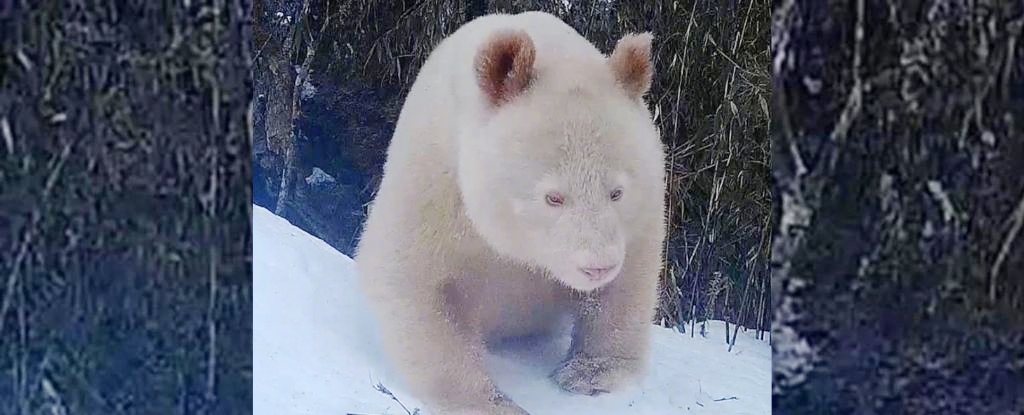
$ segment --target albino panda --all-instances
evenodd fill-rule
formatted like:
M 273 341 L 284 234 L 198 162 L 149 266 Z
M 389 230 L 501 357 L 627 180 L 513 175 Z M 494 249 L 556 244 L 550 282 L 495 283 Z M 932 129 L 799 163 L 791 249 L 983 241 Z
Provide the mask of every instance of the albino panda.
M 406 99 L 389 148 L 380 189 L 371 206 L 356 256 L 361 282 L 379 322 L 385 350 L 413 392 L 437 414 L 523 414 L 527 413 L 496 390 L 481 361 L 487 344 L 500 338 L 549 332 L 562 315 L 574 320 L 572 347 L 551 378 L 567 391 L 590 395 L 612 390 L 639 374 L 646 362 L 649 332 L 655 310 L 664 236 L 664 150 L 643 99 L 652 79 L 651 34 L 626 35 L 607 57 L 569 26 L 550 14 L 532 12 L 515 15 L 490 15 L 473 20 L 440 43 L 423 66 Z

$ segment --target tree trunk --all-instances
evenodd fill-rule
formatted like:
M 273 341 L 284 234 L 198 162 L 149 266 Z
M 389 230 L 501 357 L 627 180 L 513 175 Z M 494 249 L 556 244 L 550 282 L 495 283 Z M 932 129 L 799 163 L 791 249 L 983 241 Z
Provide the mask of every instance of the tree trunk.
M 296 73 L 291 63 L 291 59 L 295 38 L 295 30 L 288 30 L 283 32 L 269 33 L 266 49 L 267 69 L 270 80 L 266 93 L 267 99 L 265 118 L 265 134 L 267 142 L 267 148 L 271 154 L 280 158 L 282 162 L 282 171 L 275 213 L 279 216 L 283 215 L 290 183 L 289 176 L 294 160 L 293 111 L 293 96 L 295 89 Z M 272 28 L 281 24 L 275 20 L 259 26 Z
M 299 23 L 307 21 L 310 9 L 309 0 L 304 0 L 300 12 L 296 15 L 294 24 L 298 26 L 289 32 L 281 49 L 274 62 L 277 72 L 274 85 L 277 90 L 271 92 L 272 96 L 277 95 L 279 99 L 273 101 L 274 106 L 268 103 L 267 126 L 267 134 L 271 150 L 283 156 L 283 166 L 275 214 L 284 217 L 295 182 L 295 161 L 297 154 L 298 129 L 297 124 L 301 111 L 301 91 L 308 77 L 311 63 L 315 55 L 316 45 L 308 41 L 305 49 L 306 55 L 298 72 L 291 70 L 291 55 L 298 44 L 297 40 L 301 34 L 309 32 L 309 28 Z M 287 65 L 287 73 L 284 69 L 283 65 Z
M 293 36 L 290 32 L 284 41 L 271 50 L 275 51 L 269 57 L 268 71 L 271 79 L 270 87 L 267 93 L 267 99 L 265 128 L 268 149 L 274 154 L 284 158 L 292 144 L 292 101 L 296 74 L 291 64 L 291 59 Z

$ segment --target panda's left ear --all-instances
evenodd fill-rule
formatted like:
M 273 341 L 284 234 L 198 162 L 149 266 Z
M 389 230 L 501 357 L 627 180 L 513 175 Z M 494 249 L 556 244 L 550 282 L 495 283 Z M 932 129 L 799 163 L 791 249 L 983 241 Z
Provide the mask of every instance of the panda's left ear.
M 629 34 L 620 39 L 612 53 L 608 58 L 608 62 L 618 82 L 630 98 L 639 99 L 649 90 L 653 76 L 653 65 L 651 57 L 651 51 L 653 36 L 650 32 L 636 34 Z

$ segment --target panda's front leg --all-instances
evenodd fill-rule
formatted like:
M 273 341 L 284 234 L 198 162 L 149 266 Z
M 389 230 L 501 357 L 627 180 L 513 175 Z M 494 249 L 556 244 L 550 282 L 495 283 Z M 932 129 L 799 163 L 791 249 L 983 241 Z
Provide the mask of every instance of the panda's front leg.
M 607 285 L 591 292 L 574 294 L 579 297 L 572 337 L 572 344 L 566 358 L 551 376 L 563 389 L 574 393 L 590 395 L 613 391 L 621 387 L 627 381 L 640 375 L 646 364 L 652 323 L 657 301 L 657 291 L 660 266 L 660 250 L 627 252 L 626 260 L 620 275 Z

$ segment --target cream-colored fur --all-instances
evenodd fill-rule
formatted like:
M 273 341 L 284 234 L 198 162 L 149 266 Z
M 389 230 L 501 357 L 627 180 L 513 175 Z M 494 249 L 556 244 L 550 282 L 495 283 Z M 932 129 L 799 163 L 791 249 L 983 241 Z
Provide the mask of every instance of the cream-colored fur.
M 562 315 L 574 319 L 573 340 L 565 362 L 553 371 L 552 379 L 571 393 L 594 394 L 611 390 L 638 373 L 645 364 L 664 236 L 664 150 L 642 97 L 651 83 L 650 34 L 624 36 L 610 57 L 603 54 L 570 27 L 549 14 L 534 12 L 513 15 L 490 15 L 471 21 L 440 43 L 423 66 L 406 99 L 388 153 L 380 188 L 371 206 L 356 256 L 361 282 L 378 319 L 385 351 L 405 378 L 411 390 L 438 414 L 526 414 L 497 390 L 481 362 L 487 342 L 503 337 L 549 332 Z

